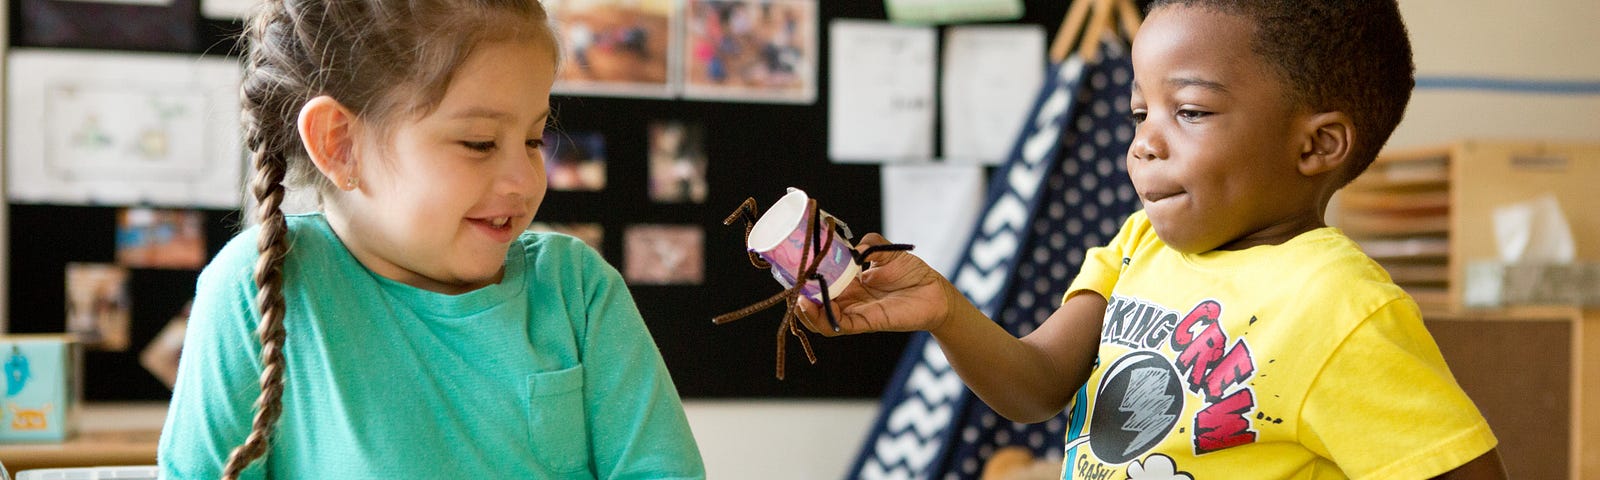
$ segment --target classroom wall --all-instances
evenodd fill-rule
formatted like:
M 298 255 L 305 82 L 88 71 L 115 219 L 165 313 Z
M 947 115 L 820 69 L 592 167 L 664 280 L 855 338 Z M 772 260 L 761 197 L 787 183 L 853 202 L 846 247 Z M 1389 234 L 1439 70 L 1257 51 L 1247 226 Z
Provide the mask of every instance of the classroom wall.
M 1438 144 L 1460 138 L 1532 138 L 1600 142 L 1600 52 L 1600 29 L 1592 28 L 1600 19 L 1600 2 L 1593 0 L 1399 0 L 1412 37 L 1419 84 L 1405 118 L 1389 142 L 1390 147 Z M 690 402 L 687 408 L 712 478 L 837 478 L 849 468 L 864 433 L 876 416 L 877 404 L 869 401 L 838 402 L 732 403 Z
M 0 255 L 5 255 L 9 250 L 5 228 L 9 225 L 8 210 L 8 202 L 0 201 Z M 0 6 L 0 39 L 9 39 L 9 2 L 2 2 Z M 7 288 L 0 288 L 0 312 L 8 312 L 8 301 Z M 9 278 L 9 258 L 0 261 L 0 279 Z M 4 91 L 6 72 L 6 62 L 0 60 L 0 92 Z M 0 200 L 6 197 L 4 168 L 0 168 Z M 0 333 L 8 331 L 8 320 L 6 315 L 0 315 Z M 9 41 L 0 41 L 0 59 L 4 58 L 9 45 Z M 0 152 L 4 152 L 6 147 L 4 129 L 0 127 Z M 5 111 L 5 95 L 0 94 L 0 113 Z
M 1400 0 L 1400 6 L 1411 33 L 1419 83 L 1405 117 L 1389 142 L 1390 147 L 1433 145 L 1460 138 L 1545 139 L 1600 142 L 1600 54 L 1593 49 L 1600 44 L 1600 30 L 1593 27 L 1600 18 L 1600 3 L 1593 0 L 1546 0 L 1524 1 L 1482 0 Z
M 1402 0 L 1401 5 L 1411 30 L 1421 82 L 1405 119 L 1390 142 L 1391 147 L 1433 144 L 1464 137 L 1546 138 L 1600 141 L 1600 94 L 1593 86 L 1600 82 L 1600 57 L 1593 48 L 1600 44 L 1600 30 L 1591 27 L 1600 17 L 1600 2 L 1581 0 L 1494 1 L 1488 0 Z M 875 400 L 689 400 L 685 404 L 711 478 L 797 479 L 838 478 L 848 467 L 878 408 Z M 1463 77 L 1502 81 L 1476 87 L 1445 81 Z M 0 39 L 7 36 L 6 2 L 0 2 Z M 1570 87 L 1578 93 L 1550 93 L 1551 87 Z M 7 311 L 4 297 L 8 289 L 0 287 L 0 312 Z M 0 202 L 0 228 L 7 224 L 4 202 Z M 10 277 L 4 272 L 10 261 L 0 262 L 0 281 Z M 5 251 L 6 235 L 0 234 L 0 251 Z M 0 315 L 0 332 L 7 319 Z

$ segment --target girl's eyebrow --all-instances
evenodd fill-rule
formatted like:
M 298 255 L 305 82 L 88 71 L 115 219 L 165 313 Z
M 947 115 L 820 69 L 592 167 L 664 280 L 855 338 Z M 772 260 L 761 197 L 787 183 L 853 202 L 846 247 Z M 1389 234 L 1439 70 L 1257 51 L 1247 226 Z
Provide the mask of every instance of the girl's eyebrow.
M 476 119 L 480 118 L 484 119 L 505 121 L 514 118 L 513 114 L 509 112 L 486 107 L 471 107 L 455 113 L 449 116 L 450 119 Z M 543 122 L 547 120 L 550 114 L 550 109 L 543 109 L 534 119 L 534 123 Z

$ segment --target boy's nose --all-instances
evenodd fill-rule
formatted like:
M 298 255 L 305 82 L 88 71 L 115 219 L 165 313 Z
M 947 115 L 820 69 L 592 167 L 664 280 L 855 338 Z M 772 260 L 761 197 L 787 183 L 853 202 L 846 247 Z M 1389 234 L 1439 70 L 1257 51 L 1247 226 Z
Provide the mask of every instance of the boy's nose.
M 1142 160 L 1154 160 L 1166 158 L 1166 146 L 1153 127 L 1141 124 L 1135 131 L 1135 136 L 1130 145 L 1129 154 L 1131 158 Z

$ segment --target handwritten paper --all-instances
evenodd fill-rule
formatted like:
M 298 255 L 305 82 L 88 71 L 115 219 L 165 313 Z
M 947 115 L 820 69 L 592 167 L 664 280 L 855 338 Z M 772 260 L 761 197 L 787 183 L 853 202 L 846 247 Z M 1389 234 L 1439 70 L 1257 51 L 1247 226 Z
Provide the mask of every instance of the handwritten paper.
M 898 26 L 882 22 L 854 20 L 834 20 L 830 25 L 829 156 L 834 162 L 884 162 L 931 158 L 934 124 L 936 31 L 930 27 Z
M 1008 156 L 1044 78 L 1045 58 L 1045 32 L 1037 25 L 992 25 L 985 26 L 952 27 L 947 30 L 944 43 L 942 101 L 942 153 L 944 158 L 979 162 L 992 165 L 1001 163 Z
M 882 182 L 884 234 L 891 242 L 915 244 L 913 253 L 947 277 L 953 273 L 984 203 L 986 181 L 983 167 L 975 164 L 951 164 L 923 162 L 882 166 Z

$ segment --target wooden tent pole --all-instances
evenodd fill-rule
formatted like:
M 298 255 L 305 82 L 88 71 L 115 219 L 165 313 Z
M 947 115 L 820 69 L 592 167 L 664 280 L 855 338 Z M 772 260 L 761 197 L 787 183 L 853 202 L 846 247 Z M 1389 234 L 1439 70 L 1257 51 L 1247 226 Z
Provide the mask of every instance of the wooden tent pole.
M 1090 5 L 1099 0 L 1074 0 L 1059 28 L 1056 36 L 1049 51 L 1049 58 L 1054 64 L 1064 61 L 1075 43 L 1076 39 L 1083 29 Z

